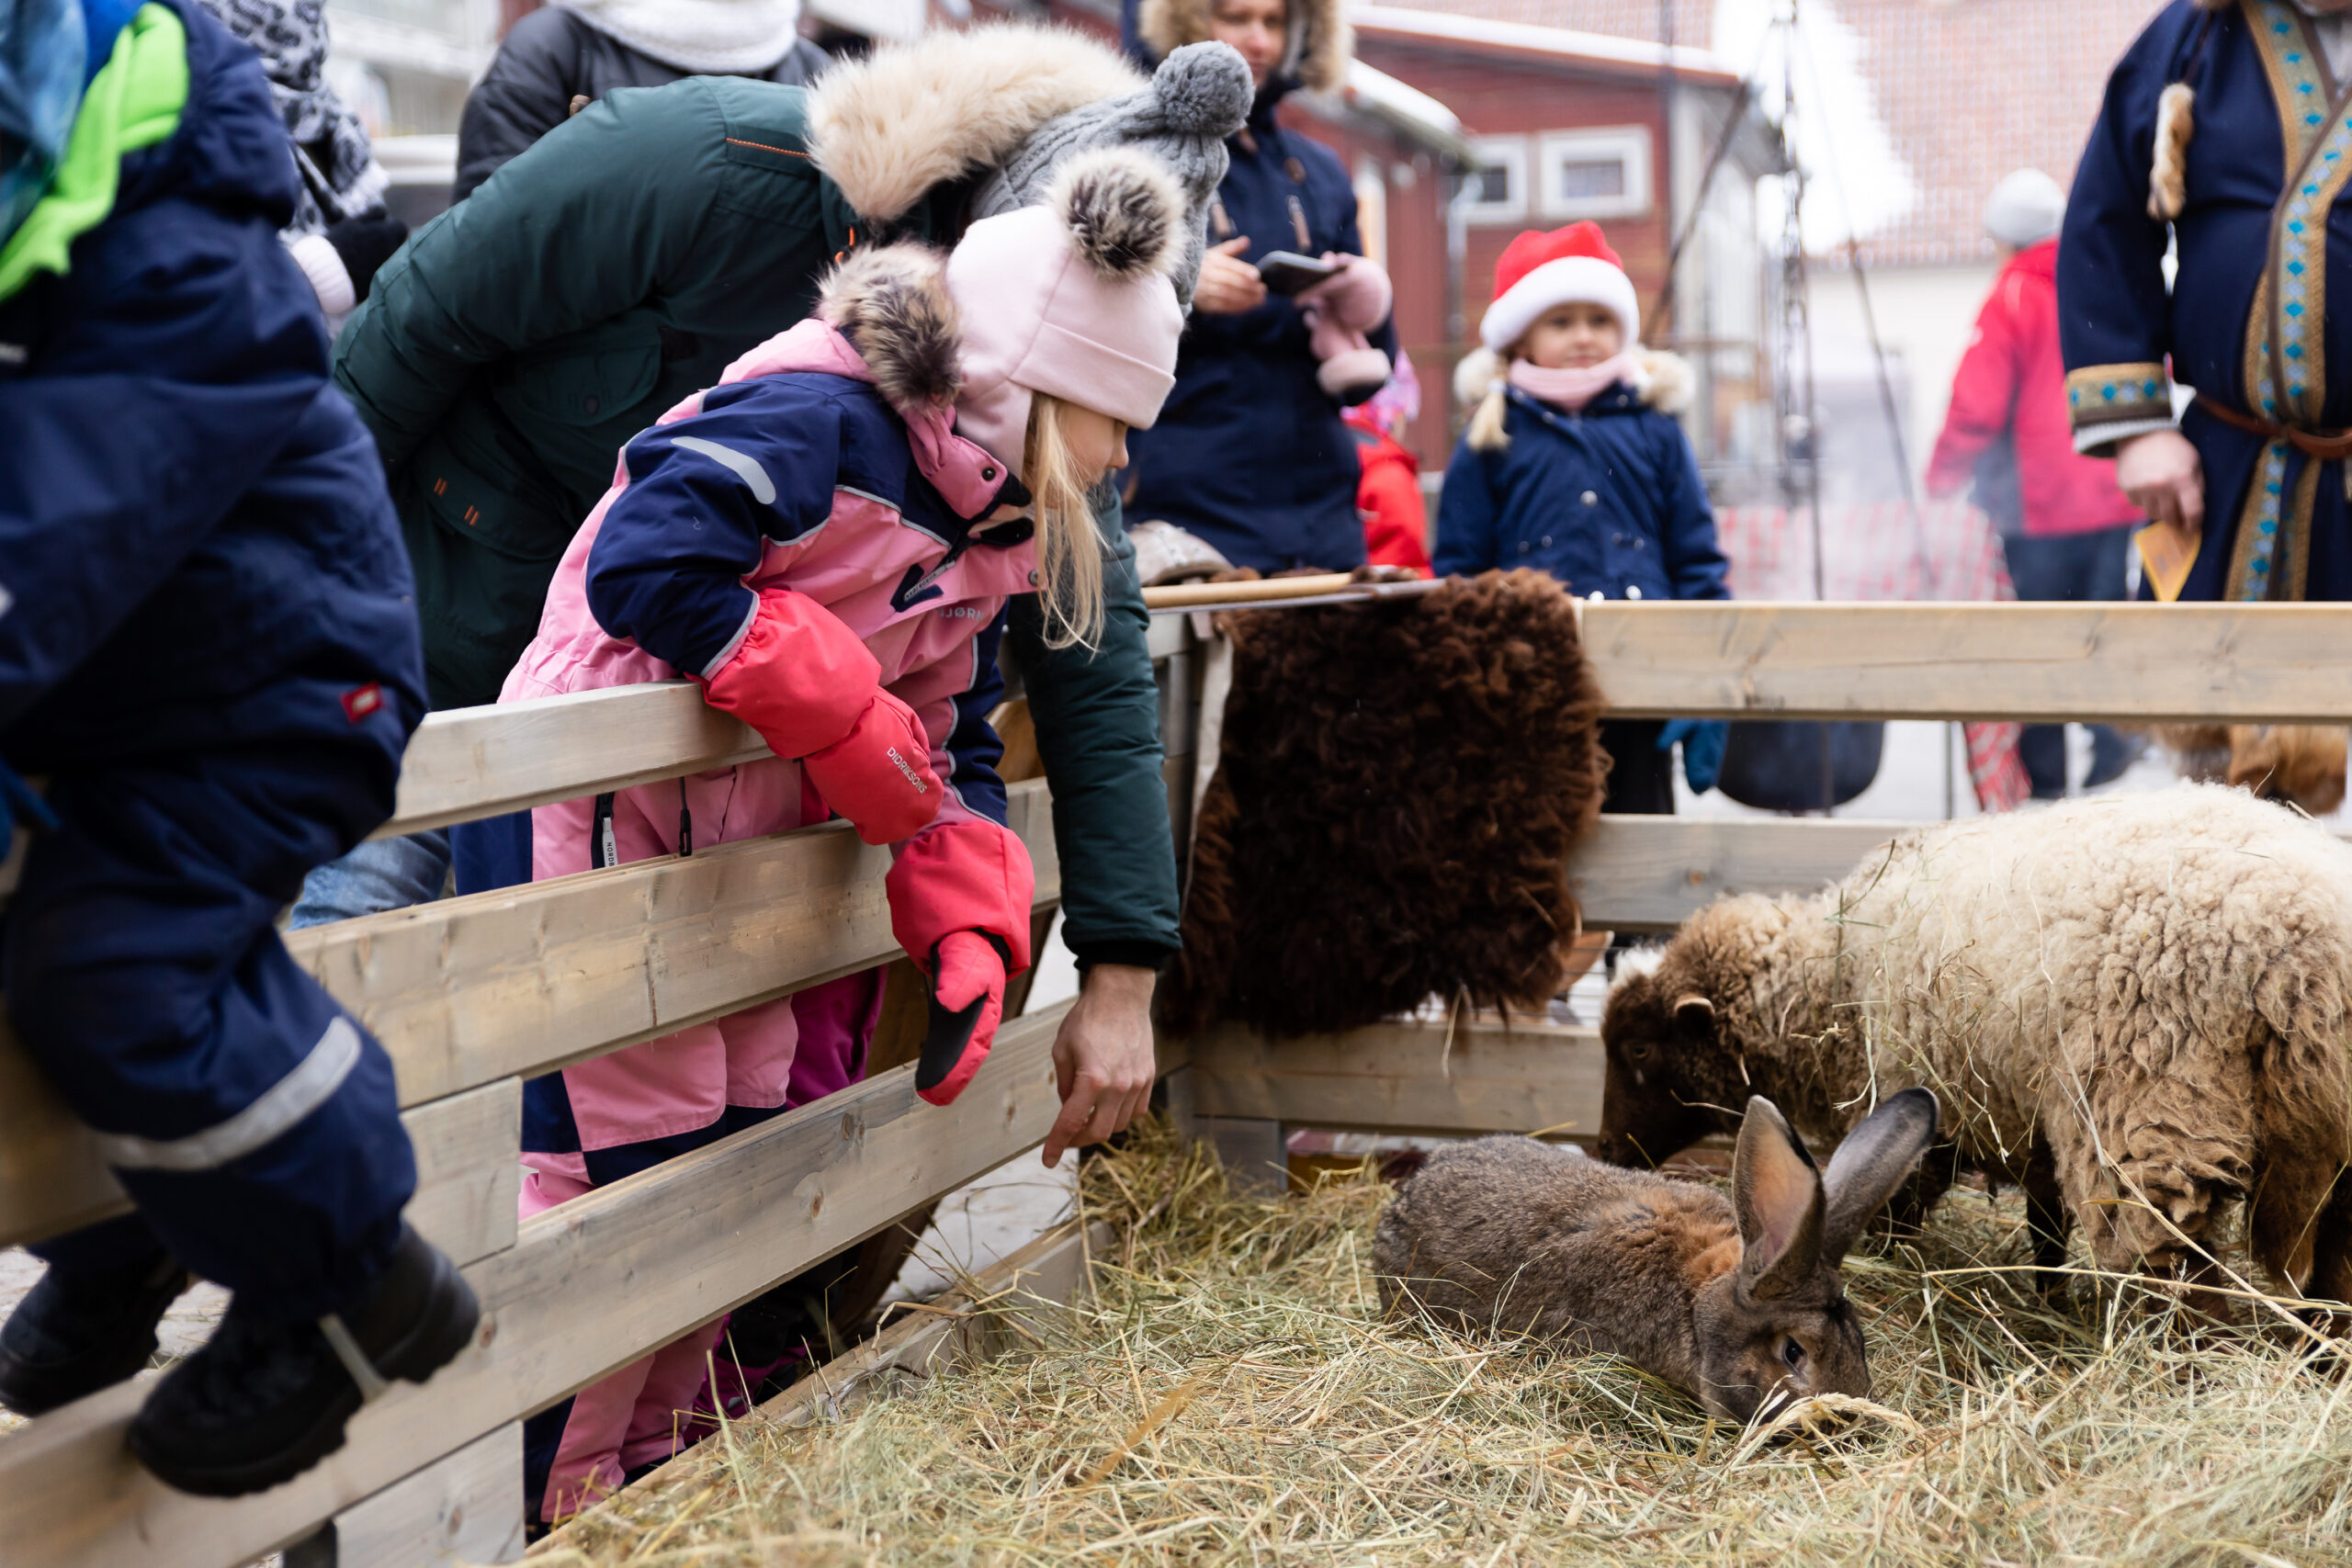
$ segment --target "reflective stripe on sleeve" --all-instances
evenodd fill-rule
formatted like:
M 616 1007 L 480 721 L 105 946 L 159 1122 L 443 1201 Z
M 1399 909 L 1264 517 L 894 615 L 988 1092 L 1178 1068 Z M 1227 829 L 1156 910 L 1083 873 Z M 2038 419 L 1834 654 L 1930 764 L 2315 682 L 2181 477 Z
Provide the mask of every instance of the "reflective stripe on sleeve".
M 257 1149 L 295 1126 L 326 1102 L 357 1065 L 361 1052 L 360 1035 L 347 1018 L 336 1017 L 300 1063 L 243 1111 L 211 1127 L 176 1140 L 153 1140 L 121 1134 L 99 1134 L 97 1141 L 103 1159 L 118 1169 L 191 1172 L 218 1168 Z

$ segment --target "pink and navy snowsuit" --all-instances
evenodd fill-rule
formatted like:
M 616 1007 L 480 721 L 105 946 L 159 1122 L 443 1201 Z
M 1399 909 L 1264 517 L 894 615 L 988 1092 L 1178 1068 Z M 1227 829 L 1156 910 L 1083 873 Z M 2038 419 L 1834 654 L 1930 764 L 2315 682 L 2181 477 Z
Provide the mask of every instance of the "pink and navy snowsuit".
M 998 458 L 952 432 L 952 411 L 933 402 L 896 410 L 876 387 L 876 371 L 835 326 L 812 318 L 760 345 L 626 446 L 614 482 L 560 560 L 536 638 L 504 684 L 502 702 L 691 675 L 712 690 L 752 688 L 821 705 L 864 676 L 793 628 L 830 615 L 852 631 L 879 670 L 879 684 L 918 714 L 943 791 L 937 818 L 896 851 L 890 889 L 896 935 L 919 957 L 949 931 L 983 929 L 1007 943 L 1013 971 L 1027 964 L 1030 866 L 1021 842 L 1006 830 L 999 743 L 987 716 L 1002 694 L 996 660 L 1007 599 L 1036 584 L 1031 523 L 981 521 L 1020 491 Z M 842 1056 L 862 1042 L 878 990 L 837 1001 L 821 1041 L 802 1036 L 810 994 L 773 1001 L 563 1070 L 526 1086 L 526 1217 L 756 1122 L 786 1107 L 795 1077 L 832 1088 L 854 1076 L 854 1062 L 800 1063 L 803 1046 Z M 535 1421 L 529 1476 L 547 1518 L 562 1517 L 673 1450 L 676 1424 L 702 1381 L 718 1326 L 695 1333 L 593 1386 Z M 824 820 L 829 812 L 797 761 L 784 756 L 623 791 L 609 800 L 610 841 L 620 862 L 677 853 L 683 807 L 695 847 L 759 837 Z M 596 803 L 582 800 L 537 808 L 532 823 L 535 880 L 605 864 Z

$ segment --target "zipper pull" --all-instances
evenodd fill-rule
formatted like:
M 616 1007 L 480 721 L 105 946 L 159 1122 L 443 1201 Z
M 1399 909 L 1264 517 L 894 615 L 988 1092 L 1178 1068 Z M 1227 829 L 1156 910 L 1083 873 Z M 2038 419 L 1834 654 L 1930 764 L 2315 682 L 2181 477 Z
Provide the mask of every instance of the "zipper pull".
M 1295 193 L 1285 197 L 1300 253 L 1309 254 L 1313 252 L 1310 231 L 1301 201 Z

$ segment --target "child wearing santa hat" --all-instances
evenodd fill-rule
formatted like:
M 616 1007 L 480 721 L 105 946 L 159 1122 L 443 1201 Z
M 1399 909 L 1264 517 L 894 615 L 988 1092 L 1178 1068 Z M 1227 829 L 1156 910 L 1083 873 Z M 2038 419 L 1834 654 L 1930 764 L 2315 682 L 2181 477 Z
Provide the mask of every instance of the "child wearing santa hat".
M 1442 491 L 1434 566 L 1440 575 L 1529 567 L 1553 574 L 1580 596 L 1635 600 L 1728 598 L 1727 568 L 1692 448 L 1673 414 L 1687 403 L 1691 378 L 1680 360 L 1638 347 L 1639 309 L 1632 281 L 1598 225 L 1588 221 L 1549 232 L 1521 232 L 1498 262 L 1495 296 L 1480 325 L 1483 348 L 1464 359 L 1456 375 L 1456 394 L 1476 410 L 1449 467 Z M 1613 721 L 1601 728 L 1613 763 L 1604 811 L 1666 815 L 1673 810 L 1672 747 L 1682 743 L 1686 777 L 1696 791 L 1712 787 L 1722 756 L 1725 727 L 1690 722 Z

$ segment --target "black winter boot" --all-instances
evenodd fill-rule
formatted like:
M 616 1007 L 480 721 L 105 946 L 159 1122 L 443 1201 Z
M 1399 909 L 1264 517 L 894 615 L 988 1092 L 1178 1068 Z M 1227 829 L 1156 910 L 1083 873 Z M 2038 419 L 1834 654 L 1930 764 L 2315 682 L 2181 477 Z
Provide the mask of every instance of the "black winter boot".
M 152 1256 L 109 1269 L 68 1270 L 52 1264 L 0 1328 L 0 1404 L 26 1417 L 38 1416 L 125 1380 L 142 1370 L 157 1347 L 156 1326 L 173 1300 L 191 1283 L 187 1271 L 160 1247 Z
M 479 1323 L 479 1303 L 451 1261 L 405 1225 L 393 1258 L 366 1298 L 342 1314 L 314 1322 L 286 1324 L 262 1318 L 237 1296 L 210 1342 L 165 1374 L 129 1427 L 130 1447 L 152 1472 L 175 1489 L 201 1495 L 232 1496 L 260 1491 L 300 1474 L 344 1444 L 347 1420 L 391 1378 L 422 1383 L 465 1348 Z M 340 1351 L 329 1336 L 342 1336 Z

